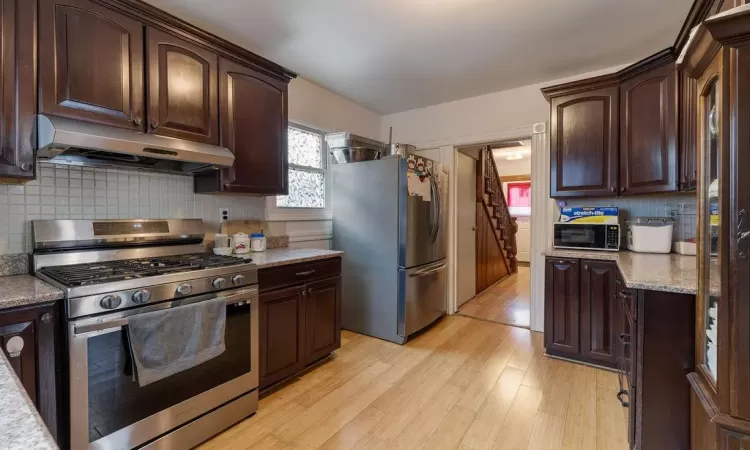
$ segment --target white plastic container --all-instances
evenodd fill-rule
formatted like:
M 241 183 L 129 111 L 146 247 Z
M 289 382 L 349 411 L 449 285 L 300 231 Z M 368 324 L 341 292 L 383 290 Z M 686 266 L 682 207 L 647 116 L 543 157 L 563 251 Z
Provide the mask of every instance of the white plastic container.
M 627 235 L 628 249 L 635 252 L 650 253 L 670 253 L 672 248 L 673 229 L 674 225 L 674 219 L 667 217 L 637 217 L 626 221 L 627 227 Z
M 266 238 L 263 233 L 253 233 L 250 237 L 250 250 L 253 252 L 262 252 L 266 251 L 267 246 L 267 242 Z

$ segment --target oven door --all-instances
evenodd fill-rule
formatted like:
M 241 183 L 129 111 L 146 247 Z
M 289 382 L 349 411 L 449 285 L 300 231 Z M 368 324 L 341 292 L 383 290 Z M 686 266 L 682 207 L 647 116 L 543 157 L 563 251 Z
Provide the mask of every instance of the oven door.
M 556 223 L 554 226 L 554 248 L 591 249 L 602 250 L 606 249 L 607 241 L 606 225 L 602 224 L 582 224 Z
M 258 333 L 258 286 L 244 288 L 165 302 L 103 316 L 72 321 L 68 325 L 70 381 L 70 440 L 72 449 L 130 449 L 144 444 L 222 405 L 257 389 L 259 372 Z M 133 378 L 132 367 L 123 329 L 130 317 L 144 313 L 212 299 L 219 296 L 227 298 L 225 353 L 202 364 L 143 387 Z M 257 406 L 257 401 L 245 415 L 250 415 Z

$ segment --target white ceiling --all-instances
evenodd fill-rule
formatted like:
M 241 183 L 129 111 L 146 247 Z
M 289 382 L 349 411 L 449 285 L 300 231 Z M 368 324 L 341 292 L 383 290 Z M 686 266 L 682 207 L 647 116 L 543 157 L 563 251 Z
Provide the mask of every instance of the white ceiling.
M 635 61 L 672 45 L 693 0 L 287 0 L 146 0 L 158 7 L 274 61 L 329 89 L 352 99 L 378 113 L 387 114 L 555 79 Z

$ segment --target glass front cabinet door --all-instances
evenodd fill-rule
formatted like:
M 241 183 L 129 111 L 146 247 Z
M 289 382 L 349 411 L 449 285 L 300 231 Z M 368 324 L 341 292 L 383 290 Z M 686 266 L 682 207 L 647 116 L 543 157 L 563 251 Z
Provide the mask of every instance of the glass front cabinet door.
M 695 29 L 680 59 L 678 68 L 697 81 L 697 110 L 698 176 L 697 199 L 698 215 L 697 294 L 696 299 L 695 368 L 688 376 L 691 386 L 691 440 L 693 450 L 750 449 L 750 100 L 750 8 L 738 7 L 708 18 Z

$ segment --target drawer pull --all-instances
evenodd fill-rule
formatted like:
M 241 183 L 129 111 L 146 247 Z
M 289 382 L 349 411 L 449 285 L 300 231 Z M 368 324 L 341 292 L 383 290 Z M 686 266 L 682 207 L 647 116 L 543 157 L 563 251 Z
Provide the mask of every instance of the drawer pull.
M 304 277 L 309 276 L 315 274 L 316 271 L 314 270 L 307 270 L 309 271 L 305 271 L 296 273 L 296 276 L 299 277 Z
M 623 395 L 628 396 L 628 400 L 629 400 L 629 393 L 627 390 L 623 389 L 617 393 L 617 398 L 620 402 L 623 407 L 629 407 L 629 401 L 628 401 L 623 400 Z
M 631 296 L 631 292 L 628 290 L 621 290 L 619 293 L 620 296 L 624 298 L 628 298 Z

